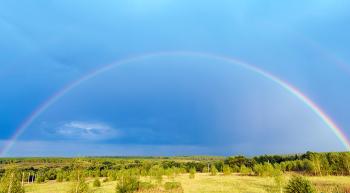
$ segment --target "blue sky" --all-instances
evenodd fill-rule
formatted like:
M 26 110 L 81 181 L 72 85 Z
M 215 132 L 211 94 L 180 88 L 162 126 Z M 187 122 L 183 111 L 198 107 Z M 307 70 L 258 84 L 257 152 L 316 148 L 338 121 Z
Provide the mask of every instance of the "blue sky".
M 231 1 L 163 0 L 77 1 L 1 1 L 0 12 L 0 131 L 0 143 L 2 147 L 24 120 L 41 104 L 66 85 L 92 71 L 122 59 L 146 53 L 170 51 L 196 51 L 233 57 L 255 65 L 285 80 L 299 89 L 321 107 L 343 130 L 346 135 L 350 136 L 350 123 L 348 113 L 350 109 L 350 45 L 350 21 L 349 2 L 333 0 L 325 1 Z M 280 153 L 300 152 L 309 150 L 322 151 L 339 151 L 345 149 L 329 128 L 299 100 L 278 85 L 250 71 L 217 59 L 181 55 L 175 56 L 157 56 L 132 62 L 112 69 L 84 82 L 67 93 L 40 115 L 25 131 L 6 155 L 10 156 L 43 155 L 73 156 L 78 155 L 151 155 L 208 154 L 214 155 Z

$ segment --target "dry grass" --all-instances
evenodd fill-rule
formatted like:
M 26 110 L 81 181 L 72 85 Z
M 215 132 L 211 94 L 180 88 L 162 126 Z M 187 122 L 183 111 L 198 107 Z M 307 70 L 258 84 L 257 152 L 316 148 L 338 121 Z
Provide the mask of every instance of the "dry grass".
M 176 181 L 181 183 L 185 193 L 269 193 L 268 190 L 274 186 L 274 179 L 267 177 L 245 176 L 241 176 L 237 174 L 234 174 L 226 176 L 221 175 L 215 176 L 211 176 L 207 174 L 197 173 L 194 179 L 189 179 L 188 174 L 181 175 L 175 178 Z M 316 186 L 318 190 L 327 193 L 338 189 L 339 188 L 343 191 L 350 186 L 350 177 L 336 176 L 326 176 L 324 177 L 308 177 Z M 66 193 L 69 189 L 71 183 L 68 182 L 59 183 L 52 181 L 41 184 L 34 184 L 26 185 L 26 193 Z M 105 182 L 101 184 L 101 187 L 92 187 L 93 179 L 87 181 L 93 193 L 115 193 L 116 182 Z M 152 193 L 165 193 L 164 189 L 158 188 L 148 191 L 142 193 L 154 192 Z M 291 176 L 287 175 L 284 177 L 286 182 Z M 165 177 L 164 181 L 168 181 Z

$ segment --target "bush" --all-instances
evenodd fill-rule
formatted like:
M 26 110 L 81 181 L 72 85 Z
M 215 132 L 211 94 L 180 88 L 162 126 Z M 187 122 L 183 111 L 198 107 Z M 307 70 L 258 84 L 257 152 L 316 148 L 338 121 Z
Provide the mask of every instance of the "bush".
M 258 164 L 254 165 L 253 169 L 255 174 L 259 176 L 268 176 L 272 177 L 282 175 L 281 165 L 277 164 L 273 165 L 269 163 L 265 163 L 263 164 Z
M 231 170 L 230 166 L 225 164 L 223 167 L 223 174 L 226 175 L 230 175 L 231 174 Z
M 81 169 L 77 167 L 76 169 L 72 171 L 70 177 L 73 182 L 71 189 L 70 188 L 69 193 L 87 193 L 89 192 L 89 188 L 87 182 L 86 184 L 84 173 Z
M 139 191 L 143 191 L 153 189 L 157 187 L 151 183 L 147 182 L 140 182 L 139 185 L 138 189 Z
M 56 181 L 59 182 L 63 182 L 64 179 L 64 175 L 62 173 L 58 173 L 57 176 Z
M 69 192 L 70 193 L 88 193 L 89 191 L 88 184 L 84 181 L 86 180 L 81 179 L 81 180 L 74 182 Z
M 169 190 L 174 191 L 172 190 L 181 191 L 182 193 L 183 189 L 180 182 L 167 182 L 164 184 L 164 188 L 165 190 Z
M 112 181 L 116 181 L 117 179 L 117 172 L 113 171 L 110 171 L 108 175 L 108 178 Z
M 195 174 L 196 172 L 195 168 L 191 168 L 189 172 L 189 177 L 190 179 L 194 179 L 195 178 Z
M 242 165 L 240 168 L 239 172 L 244 175 L 251 175 L 252 171 L 253 170 L 249 167 L 244 166 L 246 165 Z
M 93 187 L 100 187 L 101 185 L 101 183 L 99 179 L 97 177 L 93 182 Z
M 116 193 L 131 193 L 137 191 L 139 188 L 139 181 L 137 177 L 129 173 L 126 173 L 122 175 L 121 178 L 116 187 Z
M 65 175 L 64 176 L 64 181 L 68 181 L 67 182 L 71 181 L 71 176 L 67 174 Z
M 44 183 L 45 182 L 45 178 L 43 174 L 38 174 L 36 178 L 35 179 L 36 182 L 39 183 Z
M 310 181 L 303 177 L 299 176 L 293 176 L 289 181 L 286 187 L 285 188 L 285 192 L 288 193 L 316 193 L 315 189 L 311 183 Z
M 159 184 L 161 183 L 163 179 L 164 169 L 158 165 L 154 165 L 152 168 L 151 167 L 149 173 L 152 178 L 152 179 L 157 180 L 155 181 Z
M 216 176 L 218 171 L 216 167 L 214 166 L 216 165 L 212 165 L 211 167 L 210 174 L 211 172 L 211 176 Z
M 47 171 L 42 172 L 45 174 L 43 174 L 45 178 L 45 180 L 56 180 L 57 176 L 57 171 L 53 169 L 51 169 Z
M 10 170 L 12 171 L 7 171 L 1 179 L 0 184 L 0 193 L 23 193 L 25 192 L 24 189 L 21 184 L 21 174 L 14 170 Z
M 173 168 L 169 168 L 165 170 L 164 171 L 168 179 L 173 180 L 174 180 L 175 176 L 175 170 Z

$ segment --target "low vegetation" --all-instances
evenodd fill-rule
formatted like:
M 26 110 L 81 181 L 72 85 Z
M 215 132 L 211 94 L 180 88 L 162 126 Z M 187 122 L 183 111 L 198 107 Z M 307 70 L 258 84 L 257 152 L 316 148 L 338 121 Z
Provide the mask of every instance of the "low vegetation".
M 26 192 L 24 190 L 23 184 L 21 182 L 21 174 L 17 171 L 13 169 L 8 169 L 3 175 L 0 182 L 0 193 L 22 193 Z
M 310 181 L 305 178 L 301 176 L 293 176 L 289 181 L 285 189 L 285 192 L 288 193 L 315 193 L 316 191 L 314 187 L 313 186 Z
M 20 193 L 29 192 L 42 193 L 46 192 L 69 193 L 108 192 L 112 193 L 151 192 L 242 192 L 292 193 L 304 192 L 312 193 L 316 192 L 329 193 L 350 193 L 350 152 L 330 153 L 320 153 L 308 152 L 304 154 L 288 155 L 266 155 L 249 158 L 243 156 L 223 157 L 196 156 L 190 157 L 88 157 L 76 159 L 64 158 L 0 158 L 0 193 Z
M 100 179 L 98 178 L 96 178 L 93 183 L 93 186 L 96 187 L 100 187 L 101 185 Z

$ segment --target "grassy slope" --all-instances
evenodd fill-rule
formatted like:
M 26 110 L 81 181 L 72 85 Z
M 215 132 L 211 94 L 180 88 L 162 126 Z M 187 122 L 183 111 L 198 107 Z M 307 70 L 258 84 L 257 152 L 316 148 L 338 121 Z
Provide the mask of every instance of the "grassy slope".
M 266 189 L 274 184 L 273 178 L 264 177 L 246 176 L 233 175 L 227 176 L 210 176 L 207 174 L 197 173 L 195 179 L 189 179 L 187 174 L 181 175 L 174 180 L 181 182 L 182 185 L 186 193 L 247 193 L 245 192 L 254 193 L 262 193 L 266 192 Z M 70 187 L 70 183 L 66 182 L 60 183 L 52 182 L 48 182 L 43 184 L 36 184 L 26 185 L 26 192 L 31 193 L 67 193 Z M 312 182 L 318 186 L 325 187 L 334 186 L 338 184 L 341 185 L 346 185 L 350 186 L 350 177 L 334 176 L 329 176 L 325 177 L 308 177 Z M 116 182 L 110 182 L 102 183 L 102 187 L 98 188 L 92 188 L 92 180 L 88 180 L 89 184 L 92 189 L 97 193 L 115 193 L 115 186 Z M 286 180 L 290 177 L 286 175 L 285 178 Z

